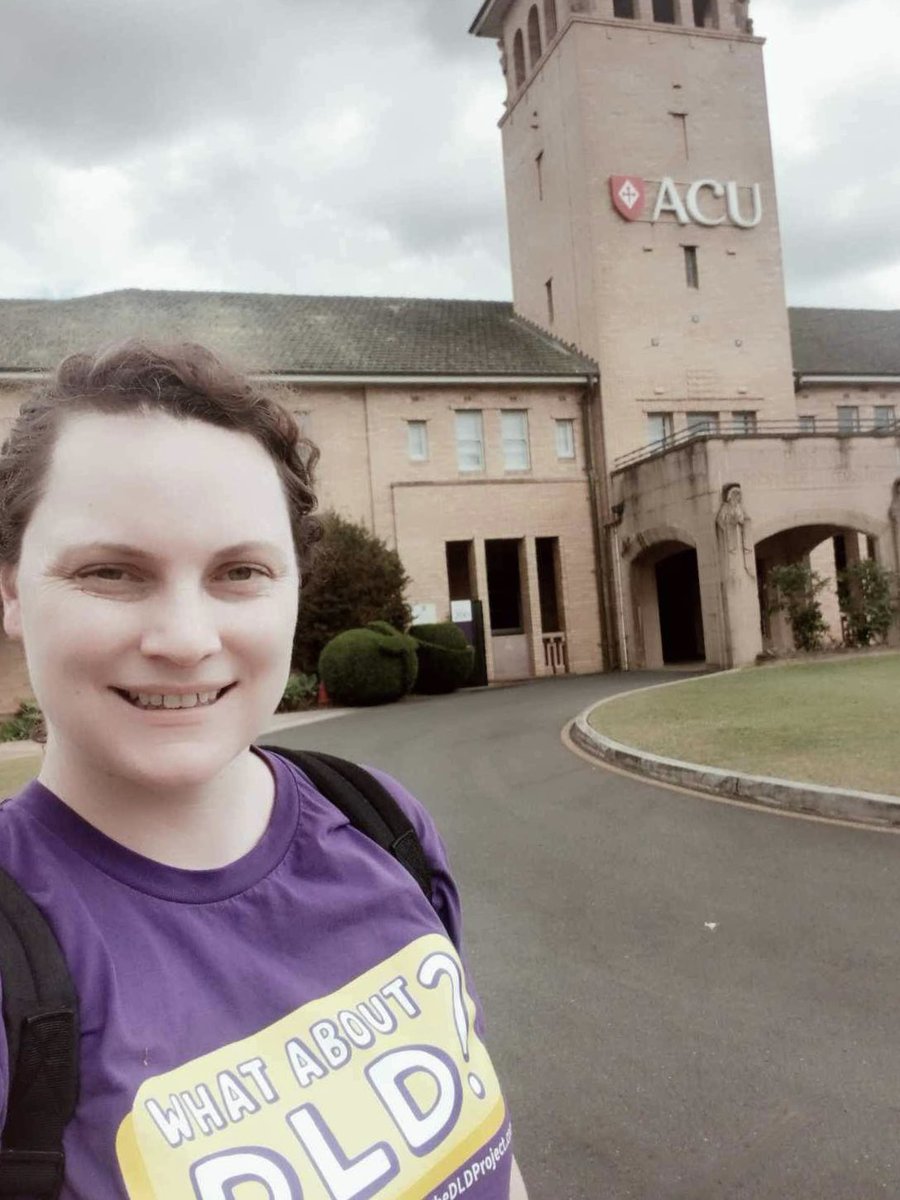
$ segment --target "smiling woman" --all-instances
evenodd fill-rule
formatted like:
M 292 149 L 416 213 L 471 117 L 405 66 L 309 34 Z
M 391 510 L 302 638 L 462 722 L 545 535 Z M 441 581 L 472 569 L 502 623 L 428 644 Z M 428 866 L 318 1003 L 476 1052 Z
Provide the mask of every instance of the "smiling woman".
M 485 1046 L 481 1008 L 464 966 L 459 899 L 440 837 L 422 806 L 391 777 L 376 773 L 421 845 L 432 885 L 422 889 L 394 857 L 358 833 L 286 753 L 254 745 L 280 701 L 290 669 L 299 591 L 318 533 L 312 472 L 318 455 L 285 408 L 196 345 L 161 348 L 134 341 L 94 358 L 80 354 L 64 361 L 52 383 L 23 406 L 0 453 L 0 589 L 5 633 L 24 645 L 31 684 L 47 726 L 40 773 L 0 809 L 0 868 L 36 901 L 63 953 L 82 1013 L 78 1096 L 62 1152 L 23 1161 L 15 1045 L 10 1041 L 13 1087 L 0 1075 L 0 1106 L 8 1112 L 0 1161 L 2 1194 L 103 1200 L 225 1200 L 240 1182 L 259 1183 L 271 1195 L 387 1197 L 468 1193 L 472 1200 L 525 1196 L 511 1153 L 509 1115 Z M 14 996 L 20 982 L 0 940 L 0 985 Z M 56 1107 L 56 1095 L 35 1112 L 38 1130 Z

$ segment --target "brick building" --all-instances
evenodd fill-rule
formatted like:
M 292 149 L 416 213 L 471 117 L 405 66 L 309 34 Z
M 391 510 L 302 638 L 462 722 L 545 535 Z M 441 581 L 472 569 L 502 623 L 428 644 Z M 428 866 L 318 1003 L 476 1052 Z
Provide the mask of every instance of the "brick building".
M 470 32 L 498 39 L 509 86 L 502 121 L 514 303 L 129 291 L 59 301 L 0 300 L 0 427 L 13 416 L 28 386 L 67 354 L 137 334 L 202 341 L 260 377 L 275 380 L 322 450 L 321 504 L 365 523 L 399 552 L 412 581 L 408 599 L 438 619 L 448 617 L 452 600 L 484 601 L 490 679 L 699 661 L 728 666 L 752 661 L 766 643 L 783 645 L 787 630 L 764 613 L 770 565 L 808 554 L 827 571 L 862 554 L 900 568 L 900 435 L 900 313 L 786 308 L 762 56 L 743 0 L 485 0 Z M 30 694 L 21 650 L 0 636 L 0 712 Z

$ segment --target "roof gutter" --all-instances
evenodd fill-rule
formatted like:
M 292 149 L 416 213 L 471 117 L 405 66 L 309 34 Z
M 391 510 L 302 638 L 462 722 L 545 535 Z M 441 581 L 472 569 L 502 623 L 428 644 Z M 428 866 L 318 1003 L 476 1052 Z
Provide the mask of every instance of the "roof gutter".
M 445 386 L 452 385 L 522 385 L 545 386 L 568 385 L 583 386 L 591 377 L 590 373 L 565 375 L 481 375 L 346 374 L 276 372 L 248 372 L 248 377 L 254 381 L 263 382 L 351 385 Z M 53 373 L 48 371 L 0 370 L 0 382 L 35 382 L 49 379 Z
M 809 384 L 865 384 L 900 385 L 900 372 L 893 375 L 811 374 L 799 373 L 798 380 L 800 387 Z

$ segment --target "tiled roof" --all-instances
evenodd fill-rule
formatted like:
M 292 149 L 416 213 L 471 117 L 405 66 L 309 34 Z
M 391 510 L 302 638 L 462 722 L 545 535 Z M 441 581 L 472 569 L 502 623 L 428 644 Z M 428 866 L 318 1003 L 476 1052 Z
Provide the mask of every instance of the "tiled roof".
M 870 310 L 802 308 L 791 308 L 789 314 L 793 352 L 794 370 L 802 374 L 833 374 L 900 375 L 900 310 Z
M 226 354 L 247 370 L 292 374 L 561 376 L 597 373 L 594 362 L 516 315 L 509 302 L 142 290 L 130 289 L 64 300 L 0 300 L 0 371 L 51 370 L 70 352 L 89 350 L 135 335 L 168 340 L 196 340 Z M 900 374 L 900 311 L 793 308 L 789 312 L 795 371 L 805 374 Z
M 0 300 L 0 370 L 51 370 L 70 352 L 92 350 L 130 336 L 198 341 L 224 353 L 247 370 L 279 373 L 556 376 L 597 373 L 594 363 L 514 314 L 510 302 L 157 291 L 130 289 L 65 300 Z

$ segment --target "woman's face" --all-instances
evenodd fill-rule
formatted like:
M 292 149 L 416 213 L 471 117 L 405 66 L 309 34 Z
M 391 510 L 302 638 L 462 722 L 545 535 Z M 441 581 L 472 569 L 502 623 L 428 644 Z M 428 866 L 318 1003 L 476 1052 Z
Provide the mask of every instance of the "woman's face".
M 157 414 L 81 414 L 68 419 L 56 445 L 44 495 L 26 528 L 19 567 L 0 570 L 6 634 L 23 642 L 32 686 L 48 726 L 48 750 L 61 768 L 117 776 L 142 788 L 201 785 L 215 776 L 264 731 L 281 698 L 289 672 L 299 586 L 287 505 L 275 465 L 251 435 Z M 139 710 L 114 690 L 162 694 L 218 689 L 236 684 L 211 706 L 182 711 Z

